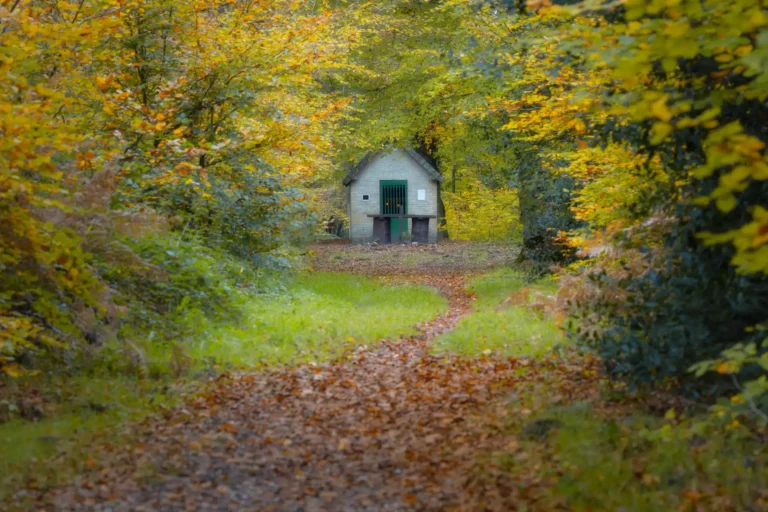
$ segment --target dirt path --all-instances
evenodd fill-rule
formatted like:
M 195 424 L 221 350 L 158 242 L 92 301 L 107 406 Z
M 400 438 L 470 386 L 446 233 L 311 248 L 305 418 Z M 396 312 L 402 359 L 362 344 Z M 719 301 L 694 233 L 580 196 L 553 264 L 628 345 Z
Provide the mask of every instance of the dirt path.
M 512 510 L 521 497 L 519 488 L 498 476 L 480 481 L 474 468 L 479 456 L 503 448 L 512 441 L 501 427 L 506 397 L 518 378 L 518 369 L 530 361 L 487 359 L 465 360 L 432 356 L 427 349 L 431 338 L 453 327 L 468 310 L 471 299 L 462 288 L 462 275 L 442 275 L 435 283 L 450 300 L 450 311 L 421 327 L 419 336 L 362 347 L 337 363 L 244 375 L 221 381 L 214 392 L 168 414 L 164 422 L 148 424 L 141 444 L 93 457 L 105 461 L 70 487 L 44 496 L 45 506 L 59 510 L 281 510 L 285 511 L 448 510 Z

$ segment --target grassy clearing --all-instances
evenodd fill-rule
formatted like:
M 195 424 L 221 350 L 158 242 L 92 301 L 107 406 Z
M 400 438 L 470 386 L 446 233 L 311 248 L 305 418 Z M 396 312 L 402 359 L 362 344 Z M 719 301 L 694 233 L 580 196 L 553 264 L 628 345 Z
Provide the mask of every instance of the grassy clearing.
M 196 358 L 241 365 L 287 363 L 326 360 L 336 357 L 351 343 L 371 342 L 382 338 L 415 333 L 414 325 L 432 318 L 447 307 L 447 301 L 434 290 L 425 287 L 409 285 L 405 286 L 387 287 L 373 280 L 355 276 L 322 272 L 295 277 L 288 283 L 286 292 L 255 299 L 246 306 L 244 319 L 236 325 L 225 326 L 200 341 L 192 350 Z
M 282 278 L 264 286 L 271 293 L 255 296 L 241 306 L 242 311 L 236 323 L 216 324 L 197 310 L 190 308 L 185 323 L 188 334 L 173 347 L 150 340 L 138 343 L 145 367 L 126 372 L 126 365 L 112 367 L 113 360 L 80 376 L 47 374 L 0 381 L 0 499 L 6 490 L 18 489 L 21 482 L 31 477 L 35 485 L 44 486 L 60 483 L 85 466 L 95 455 L 87 452 L 88 441 L 95 437 L 118 440 L 122 425 L 177 403 L 181 398 L 204 384 L 195 377 L 211 369 L 328 360 L 338 356 L 351 345 L 415 332 L 414 325 L 431 318 L 447 307 L 447 301 L 432 289 L 419 286 L 388 287 L 374 280 L 344 274 L 315 273 L 306 275 Z M 172 378 L 174 364 L 185 369 L 178 379 Z
M 547 498 L 556 501 L 548 504 L 554 509 L 563 506 L 576 510 L 622 510 L 644 512 L 655 512 L 661 510 L 768 510 L 768 447 L 750 436 L 744 429 L 728 429 L 723 421 L 705 415 L 692 420 L 681 420 L 670 414 L 665 419 L 637 413 L 615 419 L 606 417 L 593 409 L 590 404 L 582 403 L 565 407 L 548 409 L 529 419 L 516 450 L 497 455 L 496 461 L 506 470 L 523 478 L 531 478 L 527 471 L 534 467 L 541 478 L 551 480 Z M 532 427 L 549 425 L 556 427 L 547 433 Z
M 470 282 L 468 289 L 476 295 L 475 312 L 461 320 L 456 329 L 438 338 L 433 346 L 437 352 L 453 352 L 472 356 L 492 351 L 508 356 L 540 356 L 551 350 L 563 341 L 563 336 L 552 315 L 547 312 L 527 307 L 538 297 L 552 296 L 557 288 L 557 283 L 548 278 L 532 282 L 522 272 L 507 268 L 502 268 L 477 278 Z M 504 304 L 505 298 L 525 288 L 531 292 L 523 298 L 523 304 L 514 303 Z

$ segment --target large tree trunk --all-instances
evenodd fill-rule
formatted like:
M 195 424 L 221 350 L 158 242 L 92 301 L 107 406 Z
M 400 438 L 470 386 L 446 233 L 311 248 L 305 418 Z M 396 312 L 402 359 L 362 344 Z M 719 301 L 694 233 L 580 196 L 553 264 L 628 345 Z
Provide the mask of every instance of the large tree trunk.
M 574 253 L 570 248 L 558 242 L 558 232 L 574 229 L 578 224 L 570 211 L 571 191 L 574 185 L 572 178 L 563 175 L 555 176 L 539 165 L 535 165 L 518 171 L 518 178 L 521 220 L 523 227 L 523 247 L 518 261 L 531 260 L 542 265 L 566 263 L 574 258 Z

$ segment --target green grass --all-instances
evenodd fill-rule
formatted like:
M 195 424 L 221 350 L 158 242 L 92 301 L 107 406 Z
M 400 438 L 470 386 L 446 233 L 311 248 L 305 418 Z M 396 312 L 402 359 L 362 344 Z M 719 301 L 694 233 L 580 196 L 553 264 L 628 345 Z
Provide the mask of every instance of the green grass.
M 194 308 L 184 311 L 187 335 L 175 343 L 184 350 L 184 372 L 176 382 L 170 375 L 175 353 L 166 342 L 147 340 L 135 343 L 141 350 L 145 368 L 131 370 L 106 358 L 85 375 L 43 374 L 0 382 L 0 420 L 5 415 L 17 418 L 0 424 L 0 498 L 32 475 L 40 486 L 61 483 L 83 467 L 87 459 L 98 455 L 86 452 L 91 438 L 118 439 L 122 425 L 178 402 L 185 392 L 199 387 L 192 373 L 219 365 L 233 367 L 329 360 L 339 356 L 353 344 L 372 342 L 382 338 L 415 333 L 414 325 L 432 318 L 447 307 L 447 301 L 432 289 L 420 286 L 386 286 L 373 279 L 333 273 L 314 273 L 300 276 L 274 278 L 270 294 L 252 296 L 242 306 L 239 321 L 218 325 Z M 29 411 L 21 414 L 18 405 L 27 402 L 32 416 L 43 415 L 34 422 L 20 417 L 30 417 Z
M 296 277 L 288 282 L 286 292 L 254 299 L 244 309 L 244 318 L 236 325 L 225 326 L 199 341 L 193 349 L 193 357 L 240 365 L 269 364 L 327 360 L 338 356 L 351 344 L 370 342 L 383 338 L 415 333 L 414 325 L 432 318 L 447 307 L 447 301 L 434 290 L 419 286 L 385 286 L 372 279 L 342 274 L 319 272 Z
M 557 283 L 547 278 L 532 283 L 522 272 L 507 268 L 502 268 L 484 275 L 471 281 L 467 289 L 477 295 L 477 300 L 474 306 L 475 312 L 461 320 L 456 329 L 439 337 L 433 346 L 438 353 L 451 352 L 470 356 L 493 352 L 508 356 L 541 356 L 563 342 L 563 334 L 548 314 L 521 306 L 500 306 L 500 303 L 512 293 L 525 287 L 531 289 L 532 296 L 536 294 L 551 295 L 557 291 Z
M 117 436 L 119 426 L 129 420 L 138 420 L 161 407 L 168 407 L 183 397 L 182 388 L 189 390 L 195 387 L 188 383 L 180 384 L 168 379 L 143 379 L 136 375 L 84 376 L 43 376 L 18 378 L 5 388 L 1 406 L 9 407 L 9 396 L 23 396 L 27 415 L 36 410 L 45 416 L 35 421 L 18 418 L 0 424 L 0 500 L 4 493 L 17 487 L 26 478 L 33 477 L 37 485 L 45 486 L 63 482 L 89 458 L 98 455 L 82 451 L 93 437 L 109 438 Z
M 691 420 L 666 419 L 636 413 L 619 419 L 604 419 L 588 404 L 582 403 L 566 407 L 546 410 L 528 421 L 547 419 L 560 422 L 556 430 L 537 439 L 524 437 L 518 453 L 526 453 L 522 466 L 514 453 L 500 453 L 497 460 L 509 471 L 529 479 L 532 467 L 542 477 L 552 477 L 556 483 L 547 493 L 557 497 L 573 510 L 617 510 L 652 512 L 663 510 L 764 510 L 768 492 L 768 447 L 742 430 L 727 429 L 725 420 L 704 416 Z M 755 506 L 762 501 L 763 508 Z

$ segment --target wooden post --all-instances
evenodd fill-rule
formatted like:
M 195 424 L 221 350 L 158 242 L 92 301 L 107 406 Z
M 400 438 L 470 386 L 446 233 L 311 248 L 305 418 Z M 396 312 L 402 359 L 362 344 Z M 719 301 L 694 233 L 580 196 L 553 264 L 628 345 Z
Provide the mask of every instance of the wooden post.
M 403 205 L 399 205 L 399 238 L 401 243 L 404 242 L 403 236 L 403 232 L 405 231 L 403 224 L 404 219 L 403 214 L 404 214 L 403 209 Z

